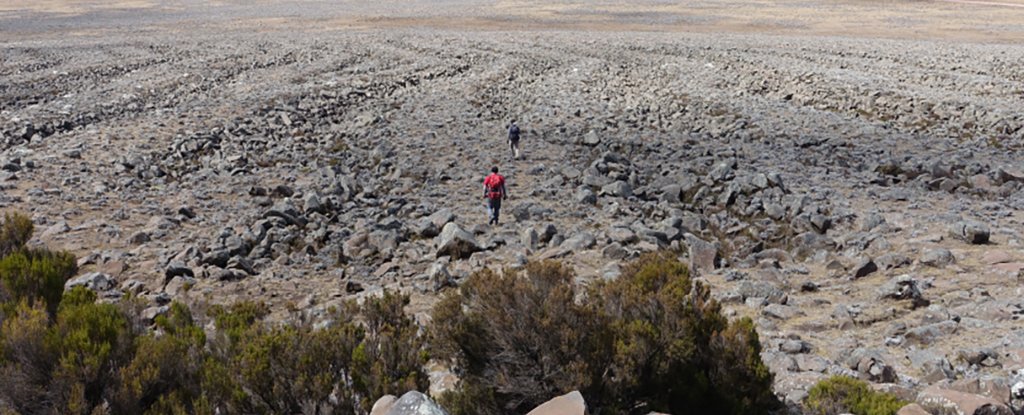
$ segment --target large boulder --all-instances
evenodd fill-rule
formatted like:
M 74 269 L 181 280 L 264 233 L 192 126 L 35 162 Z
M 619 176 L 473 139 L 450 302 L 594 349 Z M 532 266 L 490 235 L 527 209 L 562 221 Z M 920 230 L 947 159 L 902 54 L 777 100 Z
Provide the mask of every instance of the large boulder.
M 949 233 L 954 237 L 972 244 L 984 244 L 988 242 L 990 237 L 990 231 L 987 225 L 974 221 L 965 221 L 961 222 L 957 222 L 950 226 Z
M 632 196 L 632 188 L 627 182 L 619 180 L 604 186 L 601 189 L 601 195 L 624 198 Z
M 473 235 L 453 222 L 449 222 L 444 227 L 441 233 L 436 239 L 436 257 L 449 256 L 456 258 L 464 259 L 475 253 L 483 250 L 481 246 L 475 239 Z
M 384 415 L 448 415 L 448 413 L 424 394 L 416 391 L 409 391 L 392 404 Z
M 83 286 L 92 291 L 99 292 L 110 290 L 116 286 L 116 281 L 108 275 L 100 272 L 91 272 L 69 280 L 65 284 L 65 291 L 68 291 L 77 286 Z
M 705 241 L 689 233 L 684 236 L 687 243 L 691 269 L 709 272 L 714 270 L 720 261 L 717 247 L 713 244 Z
M 586 405 L 583 397 L 577 390 L 550 400 L 530 411 L 526 415 L 582 415 L 586 414 Z
M 929 386 L 920 392 L 917 398 L 917 402 L 922 407 L 932 413 L 948 413 L 968 415 L 1014 415 L 1012 410 L 1004 404 L 988 397 L 948 389 L 944 389 L 937 386 Z
M 926 307 L 931 303 L 924 298 L 919 287 L 918 281 L 913 278 L 909 275 L 902 275 L 892 279 L 883 285 L 878 289 L 879 299 L 910 300 L 913 308 Z

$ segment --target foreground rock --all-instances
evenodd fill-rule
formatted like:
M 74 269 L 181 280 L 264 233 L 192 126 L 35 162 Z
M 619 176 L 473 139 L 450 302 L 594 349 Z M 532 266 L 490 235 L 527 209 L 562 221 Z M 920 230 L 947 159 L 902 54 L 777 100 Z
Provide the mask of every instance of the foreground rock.
M 444 227 L 441 233 L 436 239 L 436 257 L 449 256 L 455 258 L 467 258 L 472 254 L 484 250 L 472 235 L 453 222 L 449 222 Z
M 392 395 L 386 395 L 378 400 L 374 405 L 371 411 L 370 415 L 448 415 L 448 413 L 425 395 L 416 391 L 409 391 L 397 399 Z
M 530 411 L 527 415 L 584 415 L 587 413 L 586 408 L 586 404 L 581 394 L 577 390 L 564 395 L 560 396 L 545 403 Z

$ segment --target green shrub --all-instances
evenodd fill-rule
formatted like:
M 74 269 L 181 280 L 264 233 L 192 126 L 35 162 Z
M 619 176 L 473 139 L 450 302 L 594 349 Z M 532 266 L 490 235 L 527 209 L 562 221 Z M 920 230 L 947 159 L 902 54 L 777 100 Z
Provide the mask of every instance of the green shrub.
M 872 390 L 866 382 L 845 376 L 833 376 L 820 382 L 811 388 L 805 401 L 805 405 L 810 413 L 818 415 L 832 415 L 844 413 L 851 413 L 855 415 L 893 415 L 907 403 L 900 400 L 894 395 Z
M 0 259 L 0 282 L 7 297 L 8 304 L 14 304 L 26 299 L 31 305 L 40 299 L 44 301 L 51 314 L 55 312 L 64 292 L 64 283 L 77 273 L 76 261 L 73 255 L 65 252 L 55 252 L 44 249 L 20 249 Z
M 136 338 L 134 358 L 125 366 L 119 369 L 120 380 L 110 402 L 114 413 L 142 413 L 146 411 L 154 413 L 194 413 L 193 405 L 201 396 L 200 382 L 195 382 L 201 375 L 206 354 L 205 349 L 206 337 L 202 329 L 196 326 L 187 307 L 179 303 L 173 303 L 166 315 L 157 317 L 155 325 L 159 331 L 159 336 L 146 335 Z
M 105 394 L 113 388 L 116 370 L 131 357 L 132 335 L 126 318 L 117 307 L 111 304 L 97 304 L 95 293 L 83 287 L 76 287 L 67 293 L 61 303 L 54 323 L 47 337 L 48 348 L 57 352 L 57 363 L 54 369 L 50 391 L 62 413 L 89 413 L 104 400 Z
M 0 226 L 0 258 L 24 247 L 33 234 L 34 228 L 31 219 L 24 215 L 19 213 L 5 213 L 3 222 Z
M 266 313 L 265 307 L 249 303 L 213 310 L 220 338 L 216 339 L 211 358 L 204 369 L 203 388 L 210 401 L 221 405 L 229 413 L 364 413 L 369 411 L 375 399 L 384 394 L 400 394 L 413 389 L 425 390 L 430 383 L 422 369 L 427 357 L 419 351 L 421 343 L 417 325 L 402 312 L 408 297 L 386 292 L 379 298 L 368 298 L 362 306 L 350 303 L 332 315 L 333 324 L 317 331 L 307 324 L 272 326 L 259 321 Z
M 354 390 L 359 397 L 359 406 L 366 410 L 370 409 L 377 398 L 386 394 L 400 394 L 410 390 L 426 390 L 429 386 L 429 379 L 422 369 L 429 357 L 423 350 L 423 340 L 419 333 L 419 328 L 412 319 L 405 315 L 403 309 L 409 302 L 409 297 L 386 291 L 379 297 L 368 297 L 359 309 L 349 303 L 347 315 L 360 315 L 365 323 L 365 334 L 361 341 L 352 351 L 352 365 L 351 376 Z M 354 331 L 355 327 L 350 322 L 347 327 L 341 326 L 334 327 L 343 331 Z M 334 337 L 339 339 L 354 338 L 350 335 L 343 333 Z
M 435 307 L 431 340 L 438 357 L 456 361 L 465 372 L 462 377 L 465 384 L 477 386 L 466 390 L 493 396 L 496 408 L 477 407 L 473 413 L 524 413 L 553 396 L 575 389 L 601 388 L 600 380 L 608 362 L 608 345 L 610 340 L 600 316 L 575 303 L 571 270 L 553 262 L 527 264 L 524 275 L 514 273 L 502 277 L 487 269 L 472 275 L 459 291 L 451 292 Z M 447 400 L 488 401 L 477 397 L 450 396 Z
M 44 413 L 47 408 L 47 391 L 56 357 L 52 350 L 47 347 L 46 340 L 49 327 L 49 318 L 45 307 L 38 302 L 31 307 L 24 299 L 14 307 L 0 329 L 0 401 L 12 405 L 12 409 L 21 413 Z
M 653 410 L 674 413 L 721 413 L 748 414 L 765 413 L 779 404 L 771 392 L 771 375 L 760 359 L 760 343 L 749 319 L 730 324 L 704 286 L 692 282 L 685 264 L 664 255 L 648 255 L 627 266 L 619 280 L 596 284 L 582 294 L 574 290 L 572 270 L 554 263 L 529 264 L 524 272 L 506 271 L 504 277 L 487 270 L 473 275 L 459 290 L 450 292 L 435 307 L 430 342 L 438 358 L 453 360 L 462 372 L 463 388 L 443 399 L 453 405 L 452 413 L 523 413 L 561 393 L 580 389 L 591 408 L 600 413 L 646 413 Z M 475 407 L 469 402 L 483 402 Z

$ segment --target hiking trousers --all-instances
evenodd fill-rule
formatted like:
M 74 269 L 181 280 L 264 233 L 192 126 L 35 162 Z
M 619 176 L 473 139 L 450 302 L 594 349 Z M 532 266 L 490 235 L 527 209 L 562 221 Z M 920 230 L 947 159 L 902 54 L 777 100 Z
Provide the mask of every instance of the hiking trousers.
M 495 225 L 499 224 L 499 214 L 501 206 L 502 198 L 487 198 L 487 208 L 489 216 L 489 224 Z

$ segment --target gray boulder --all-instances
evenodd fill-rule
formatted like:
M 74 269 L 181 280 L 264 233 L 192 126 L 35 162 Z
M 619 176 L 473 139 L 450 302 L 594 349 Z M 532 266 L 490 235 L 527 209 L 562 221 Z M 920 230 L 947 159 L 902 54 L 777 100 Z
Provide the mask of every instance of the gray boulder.
M 384 415 L 448 415 L 448 413 L 424 394 L 416 391 L 409 391 L 403 395 L 393 403 Z
M 568 250 L 572 252 L 576 252 L 591 248 L 596 244 L 596 238 L 588 232 L 581 232 L 562 242 L 560 248 Z
M 990 237 L 990 231 L 987 225 L 976 221 L 964 221 L 955 223 L 950 226 L 949 233 L 954 237 L 972 244 L 984 244 L 988 242 Z
M 83 286 L 92 291 L 99 292 L 110 290 L 116 286 L 116 281 L 108 275 L 100 272 L 91 272 L 86 274 L 79 276 L 69 280 L 65 283 L 65 291 L 68 291 L 78 286 Z
M 913 308 L 926 307 L 931 303 L 928 300 L 924 299 L 917 281 L 909 275 L 902 275 L 892 279 L 881 286 L 878 290 L 880 298 L 884 299 L 905 300 L 910 300 Z
M 632 187 L 626 181 L 619 180 L 604 186 L 601 189 L 601 195 L 624 198 L 632 196 Z
M 691 234 L 685 234 L 685 238 L 688 248 L 691 269 L 705 271 L 712 271 L 718 266 L 720 261 L 717 246 L 711 243 L 705 241 Z
M 453 222 L 449 222 L 444 227 L 440 235 L 436 239 L 436 251 L 435 253 L 437 257 L 448 256 L 455 258 L 464 259 L 475 253 L 483 250 L 481 246 L 476 240 L 473 235 Z
M 597 202 L 597 196 L 589 189 L 585 187 L 581 187 L 577 192 L 575 198 L 576 202 L 580 204 L 592 205 Z
M 926 249 L 919 260 L 922 265 L 924 265 L 932 267 L 941 268 L 953 263 L 955 259 L 952 253 L 948 249 L 942 248 Z

